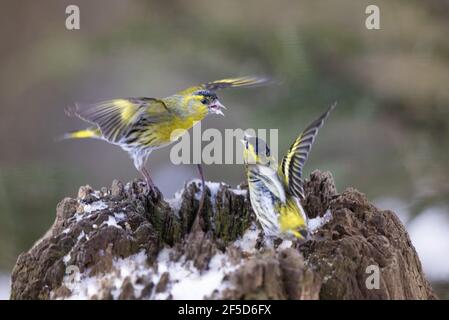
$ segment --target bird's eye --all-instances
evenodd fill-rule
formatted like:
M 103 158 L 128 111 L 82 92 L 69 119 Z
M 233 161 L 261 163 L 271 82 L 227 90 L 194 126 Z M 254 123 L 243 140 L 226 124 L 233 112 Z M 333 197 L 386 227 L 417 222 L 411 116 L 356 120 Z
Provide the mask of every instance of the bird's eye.
M 207 104 L 207 99 L 205 98 L 204 97 L 201 101 L 202 104 Z

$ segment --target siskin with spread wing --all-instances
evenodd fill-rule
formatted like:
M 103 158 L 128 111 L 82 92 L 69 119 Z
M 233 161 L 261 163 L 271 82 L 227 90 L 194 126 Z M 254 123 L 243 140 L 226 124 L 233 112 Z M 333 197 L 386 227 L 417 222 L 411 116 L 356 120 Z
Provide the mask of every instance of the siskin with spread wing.
M 223 114 L 222 110 L 226 108 L 221 104 L 217 96 L 216 91 L 227 88 L 246 87 L 261 85 L 265 83 L 267 79 L 254 77 L 242 77 L 240 78 L 226 79 L 214 81 L 189 88 L 164 98 L 120 98 L 102 102 L 81 111 L 78 107 L 68 111 L 68 112 L 91 124 L 89 128 L 65 134 L 63 138 L 94 138 L 103 140 L 109 143 L 117 145 L 129 153 L 137 169 L 145 179 L 147 187 L 147 192 L 156 195 L 156 191 L 148 170 L 145 165 L 148 158 L 152 151 L 166 146 L 177 140 L 197 122 L 202 120 L 209 114 Z M 204 187 L 204 178 L 200 164 L 198 167 Z
M 262 139 L 246 135 L 243 141 L 244 147 L 244 157 L 250 197 L 252 207 L 267 237 L 277 237 L 287 239 L 292 239 L 296 238 L 303 239 L 307 236 L 307 217 L 300 202 L 304 197 L 302 170 L 317 134 L 326 119 L 334 108 L 334 103 L 328 110 L 306 128 L 293 143 L 279 166 L 276 160 L 270 153 L 269 147 Z

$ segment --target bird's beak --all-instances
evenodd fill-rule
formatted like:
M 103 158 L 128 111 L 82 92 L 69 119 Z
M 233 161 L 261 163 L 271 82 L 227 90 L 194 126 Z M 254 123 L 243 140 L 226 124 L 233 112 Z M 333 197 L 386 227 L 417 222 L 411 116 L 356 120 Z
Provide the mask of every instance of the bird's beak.
M 307 229 L 303 229 L 299 231 L 300 235 L 304 238 L 303 239 L 307 240 L 309 235 L 309 233 Z
M 226 110 L 227 109 L 220 101 L 216 100 L 210 107 L 211 110 L 216 114 L 218 114 L 224 116 L 224 112 L 223 114 L 222 109 Z

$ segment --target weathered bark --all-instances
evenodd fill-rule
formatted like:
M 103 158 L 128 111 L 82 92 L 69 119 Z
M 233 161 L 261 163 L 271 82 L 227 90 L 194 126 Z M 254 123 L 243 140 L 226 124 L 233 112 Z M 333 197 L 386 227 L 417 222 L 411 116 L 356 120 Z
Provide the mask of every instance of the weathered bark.
M 111 188 L 96 193 L 89 187 L 81 187 L 77 199 L 66 198 L 58 205 L 55 222 L 46 235 L 27 252 L 20 255 L 12 274 L 11 299 L 41 299 L 73 297 L 96 299 L 120 299 L 177 298 L 184 293 L 179 284 L 187 285 L 184 278 L 193 277 L 196 282 L 206 278 L 209 285 L 218 279 L 215 288 L 205 290 L 201 298 L 256 299 L 427 299 L 436 298 L 422 271 L 421 264 L 404 227 L 393 212 L 378 210 L 368 202 L 364 195 L 350 188 L 338 196 L 330 173 L 314 172 L 305 186 L 306 196 L 304 206 L 311 217 L 322 217 L 328 209 L 333 217 L 314 232 L 308 241 L 301 243 L 278 243 L 270 245 L 256 227 L 247 194 L 242 190 L 234 190 L 224 184 L 208 190 L 203 213 L 202 231 L 190 233 L 197 208 L 200 190 L 196 183 L 186 184 L 180 200 L 160 201 L 154 204 L 141 194 L 139 183 L 133 182 L 125 187 L 115 180 Z M 370 264 L 380 268 L 380 288 L 369 290 L 365 284 L 367 276 L 366 269 Z M 96 291 L 82 290 L 85 279 L 96 282 Z M 78 278 L 70 278 L 70 270 L 76 270 Z

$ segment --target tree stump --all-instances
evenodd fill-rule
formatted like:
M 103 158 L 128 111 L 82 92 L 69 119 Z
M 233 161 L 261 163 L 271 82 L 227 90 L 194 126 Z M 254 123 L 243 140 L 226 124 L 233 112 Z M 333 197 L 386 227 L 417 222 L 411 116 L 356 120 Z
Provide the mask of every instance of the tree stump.
M 95 192 L 90 186 L 81 187 L 77 199 L 65 198 L 57 206 L 55 222 L 48 232 L 28 251 L 20 255 L 13 270 L 11 298 L 17 299 L 432 299 L 436 297 L 424 276 L 420 261 L 405 229 L 393 212 L 379 210 L 369 203 L 364 195 L 351 188 L 338 195 L 331 174 L 315 171 L 305 183 L 306 198 L 303 204 L 315 228 L 309 240 L 301 242 L 279 241 L 270 242 L 265 239 L 254 218 L 246 190 L 217 183 L 207 183 L 207 195 L 202 214 L 202 230 L 190 232 L 198 207 L 201 190 L 198 181 L 189 182 L 174 198 L 153 203 L 142 195 L 139 181 L 125 185 L 115 180 L 110 188 Z M 366 284 L 371 273 L 366 271 L 369 266 L 379 271 L 378 289 Z

